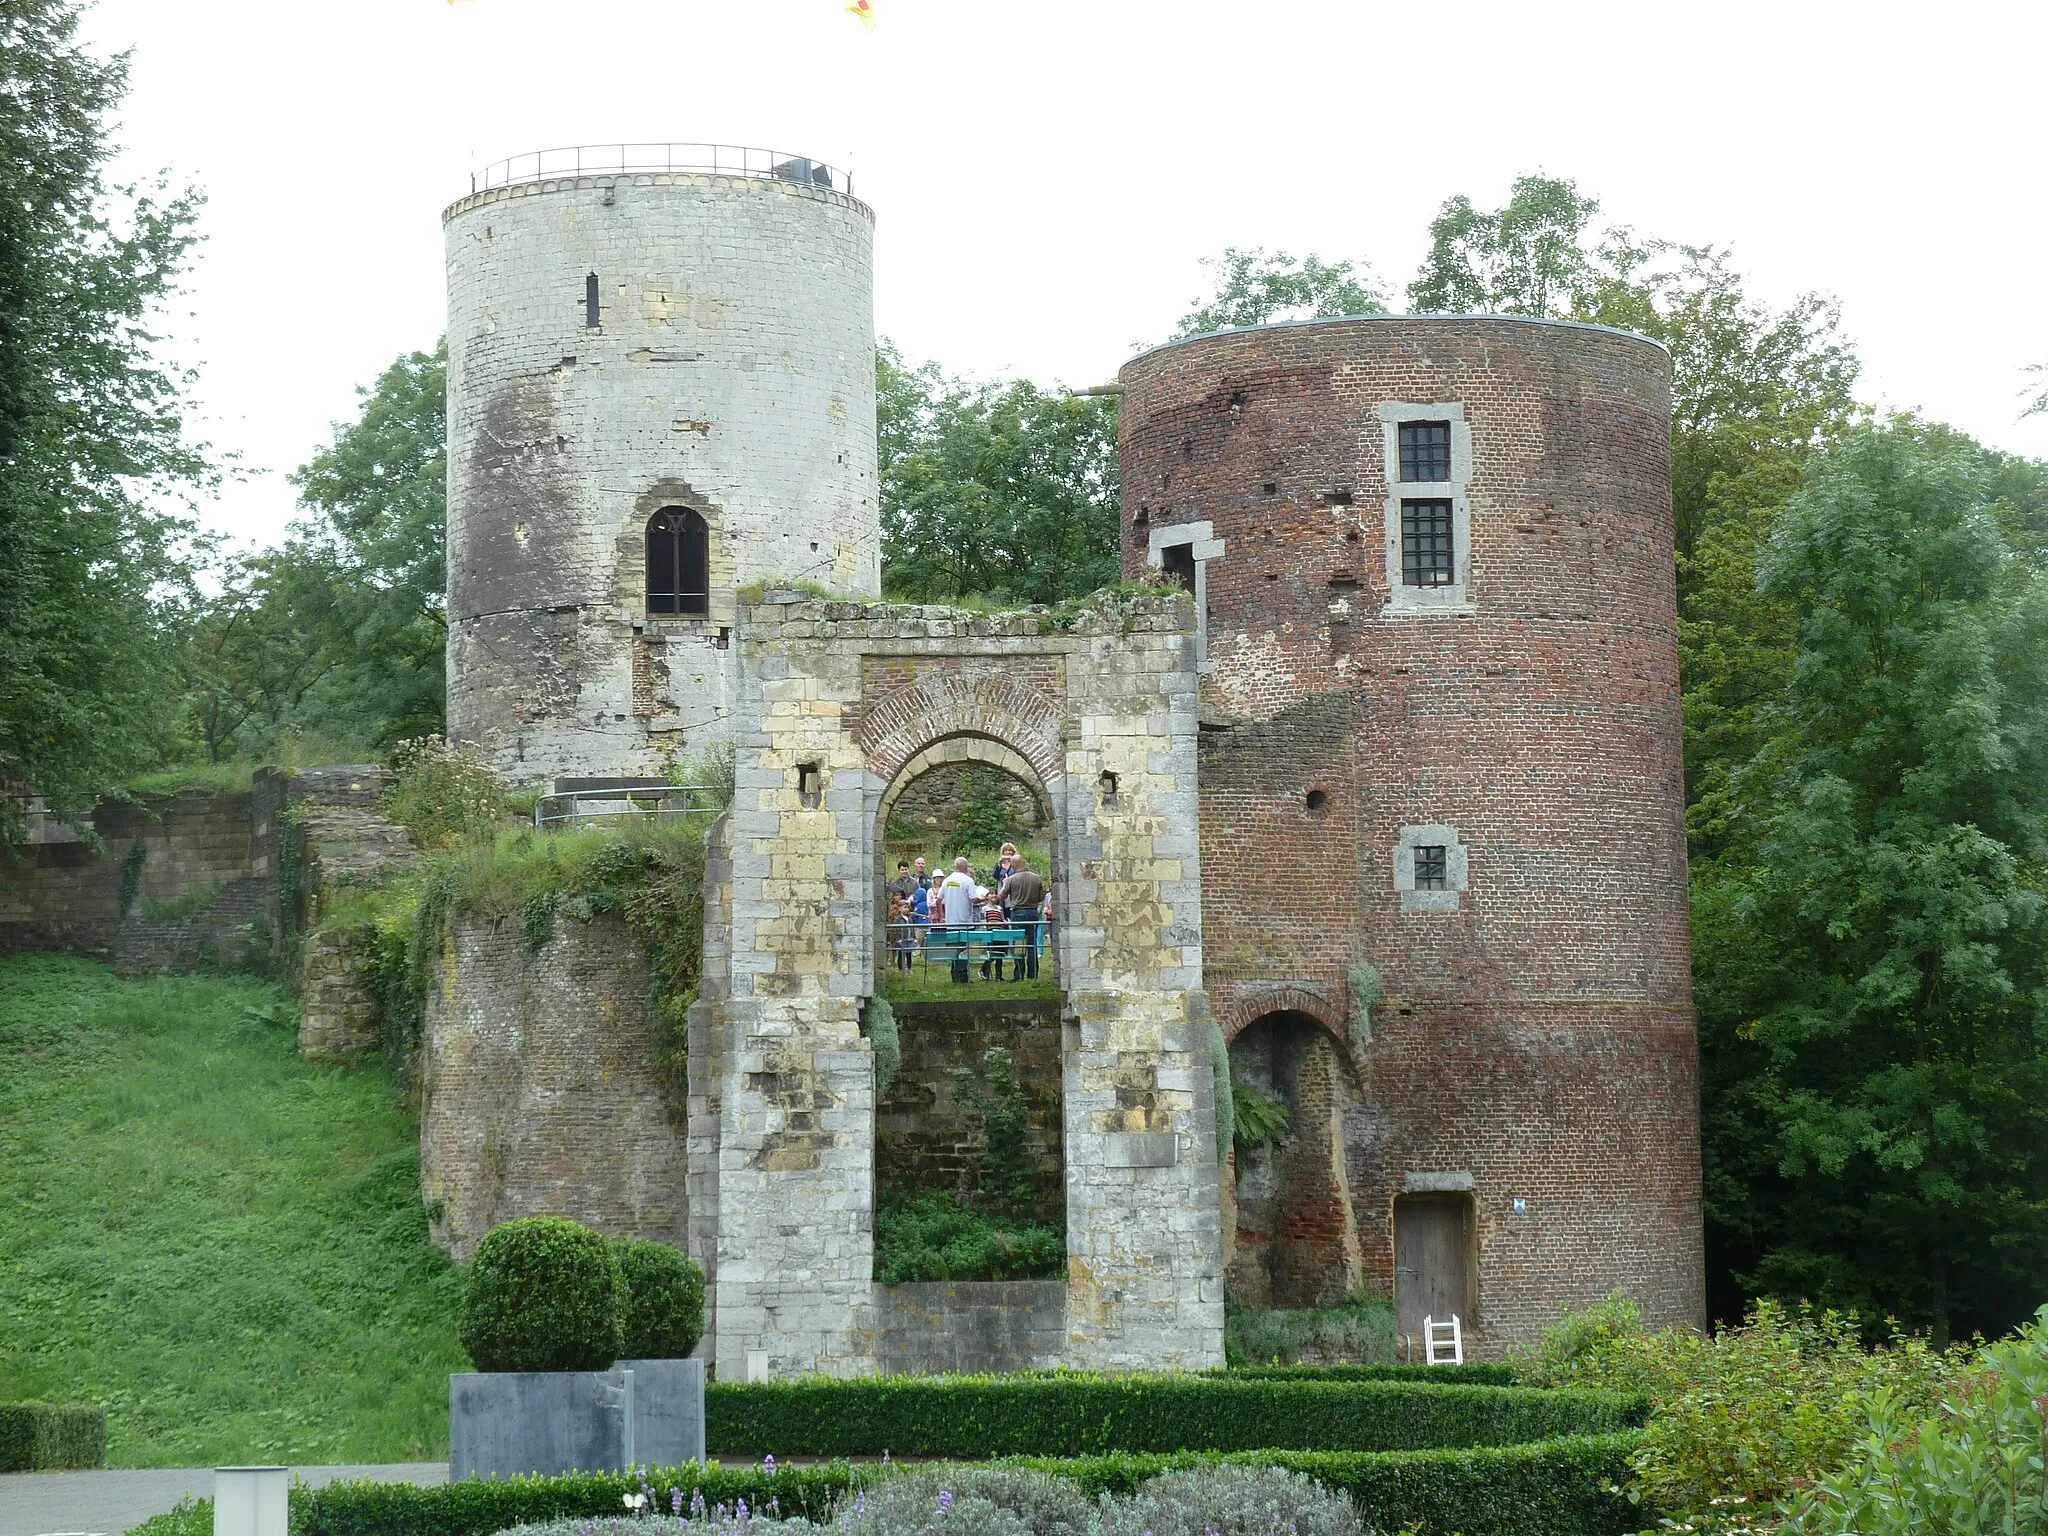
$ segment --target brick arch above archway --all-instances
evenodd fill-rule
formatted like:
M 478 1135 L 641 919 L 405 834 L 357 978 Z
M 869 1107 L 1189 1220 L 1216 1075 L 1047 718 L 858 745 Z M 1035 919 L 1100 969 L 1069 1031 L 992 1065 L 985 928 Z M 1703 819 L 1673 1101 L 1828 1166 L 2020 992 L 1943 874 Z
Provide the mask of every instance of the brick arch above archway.
M 971 676 L 943 673 L 920 678 L 882 697 L 863 712 L 858 735 L 874 776 L 892 787 L 915 757 L 950 738 L 985 740 L 1013 751 L 1032 771 L 1027 779 L 1048 790 L 1064 769 L 1060 705 L 1043 691 L 1000 673 Z
M 1234 987 L 1215 1010 L 1227 1044 L 1260 1018 L 1277 1013 L 1303 1014 L 1317 1021 L 1343 1046 L 1349 1047 L 1349 1020 L 1340 999 L 1332 998 L 1320 987 L 1303 983 L 1248 983 Z
M 958 735 L 936 740 L 913 754 L 889 782 L 880 799 L 879 816 L 885 825 L 893 805 L 908 786 L 927 771 L 954 763 L 971 763 L 996 769 L 1020 781 L 1032 794 L 1049 826 L 1054 822 L 1050 788 L 1034 764 L 1004 742 L 989 737 Z

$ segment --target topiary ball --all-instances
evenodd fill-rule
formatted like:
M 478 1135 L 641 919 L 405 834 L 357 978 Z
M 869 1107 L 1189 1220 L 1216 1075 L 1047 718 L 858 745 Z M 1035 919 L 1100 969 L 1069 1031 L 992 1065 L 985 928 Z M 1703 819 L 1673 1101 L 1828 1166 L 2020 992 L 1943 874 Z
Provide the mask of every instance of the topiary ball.
M 599 1234 L 567 1219 L 540 1215 L 495 1226 L 481 1241 L 470 1269 L 459 1324 L 459 1340 L 479 1371 L 605 1371 L 620 1357 L 627 1294 L 612 1244 Z
M 688 1356 L 702 1336 L 706 1277 L 700 1266 L 676 1249 L 658 1242 L 627 1239 L 614 1242 L 614 1250 L 628 1294 L 621 1359 L 680 1359 Z

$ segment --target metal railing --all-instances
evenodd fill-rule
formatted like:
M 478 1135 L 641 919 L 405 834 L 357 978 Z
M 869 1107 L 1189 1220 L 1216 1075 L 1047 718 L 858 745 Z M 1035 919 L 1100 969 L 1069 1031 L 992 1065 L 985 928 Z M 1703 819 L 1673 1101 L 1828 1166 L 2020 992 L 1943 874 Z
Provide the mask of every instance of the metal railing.
M 1054 919 L 1048 918 L 1010 920 L 985 919 L 977 923 L 957 925 L 919 922 L 890 922 L 885 924 L 886 964 L 894 972 L 920 967 L 927 972 L 934 955 L 944 963 L 958 959 L 969 964 L 992 965 L 998 973 L 1007 963 L 1015 973 L 1052 966 Z M 1037 965 L 1031 965 L 1027 946 L 1036 943 Z M 1023 979 L 1014 973 L 1010 980 Z
M 534 822 L 537 829 L 576 825 L 621 824 L 623 819 L 654 819 L 693 815 L 714 815 L 723 809 L 722 791 L 709 786 L 664 786 L 583 790 L 542 795 L 535 804 Z
M 710 144 L 623 143 L 571 146 L 529 152 L 492 163 L 471 174 L 471 193 L 542 180 L 587 175 L 654 173 L 700 173 L 794 182 L 824 189 L 838 189 L 852 196 L 852 176 L 807 156 L 753 147 Z

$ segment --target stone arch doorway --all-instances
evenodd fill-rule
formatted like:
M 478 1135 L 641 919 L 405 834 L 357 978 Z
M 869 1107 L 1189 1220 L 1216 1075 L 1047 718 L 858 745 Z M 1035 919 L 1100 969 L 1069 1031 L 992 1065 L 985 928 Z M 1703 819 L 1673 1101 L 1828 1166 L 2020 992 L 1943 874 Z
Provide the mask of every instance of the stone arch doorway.
M 1012 836 L 1051 895 L 1059 889 L 1059 840 L 1053 792 L 1024 753 L 993 735 L 961 732 L 939 737 L 909 753 L 874 803 L 873 841 L 879 922 L 877 991 L 891 1002 L 901 1055 L 897 1075 L 876 1091 L 875 1154 L 878 1242 L 888 1230 L 892 1209 L 923 1196 L 942 1195 L 978 1212 L 1064 1231 L 1066 1214 L 1062 1004 L 1049 925 L 1015 925 L 1035 937 L 1028 960 L 1022 943 L 985 946 L 958 971 L 934 937 L 941 925 L 914 932 L 889 925 L 891 881 L 903 856 L 922 850 L 935 882 L 951 868 L 937 838 L 908 842 L 890 833 L 898 805 L 915 802 L 920 784 L 962 772 L 998 776 L 1014 786 L 1033 814 Z M 996 848 L 977 838 L 966 852 L 978 884 L 990 883 Z M 1025 1117 L 1002 1132 L 1005 1099 Z M 878 1279 L 886 1266 L 878 1249 Z
M 1302 1010 L 1279 1009 L 1260 1015 L 1237 1032 L 1229 1047 L 1232 1080 L 1278 1106 L 1285 1116 L 1285 1129 L 1260 1146 L 1234 1148 L 1236 1232 L 1226 1275 L 1232 1294 L 1245 1305 L 1260 1307 L 1323 1307 L 1338 1304 L 1363 1284 L 1363 1257 L 1347 1167 L 1345 1119 L 1356 1098 L 1352 1071 L 1342 1044 L 1322 1020 Z

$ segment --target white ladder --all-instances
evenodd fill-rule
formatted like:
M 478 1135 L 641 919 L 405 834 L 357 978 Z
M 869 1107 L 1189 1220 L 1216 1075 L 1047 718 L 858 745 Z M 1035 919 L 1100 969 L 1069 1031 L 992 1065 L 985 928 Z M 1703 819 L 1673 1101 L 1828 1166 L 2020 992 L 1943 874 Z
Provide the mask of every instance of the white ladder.
M 1438 1321 L 1426 1316 L 1424 1320 L 1424 1331 L 1426 1350 L 1426 1365 L 1463 1364 L 1462 1335 L 1459 1317 L 1454 1313 L 1447 1321 Z

